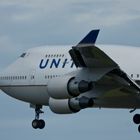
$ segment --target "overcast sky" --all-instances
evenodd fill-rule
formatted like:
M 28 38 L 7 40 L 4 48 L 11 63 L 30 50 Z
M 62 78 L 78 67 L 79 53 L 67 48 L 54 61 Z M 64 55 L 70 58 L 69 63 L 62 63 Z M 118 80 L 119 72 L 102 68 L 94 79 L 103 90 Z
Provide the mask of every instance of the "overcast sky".
M 97 42 L 99 44 L 119 44 L 135 46 L 140 46 L 140 0 L 65 0 L 58 1 L 54 0 L 0 0 L 0 70 L 12 62 L 24 51 L 29 48 L 44 45 L 66 45 L 70 44 L 75 45 L 92 29 L 100 29 L 100 33 Z M 45 130 L 32 130 L 31 123 L 34 117 L 34 110 L 30 109 L 28 104 L 15 100 L 1 92 L 0 99 L 0 138 L 5 140 L 12 139 L 18 139 L 22 140 L 29 139 L 38 140 L 55 139 L 59 140 L 68 139 L 66 140 L 78 139 L 82 140 L 89 139 L 101 140 L 99 139 L 114 140 L 122 139 L 133 140 L 138 139 L 140 136 L 137 131 L 137 126 L 133 124 L 132 120 L 133 114 L 129 114 L 129 110 L 93 109 L 82 110 L 80 113 L 71 115 L 57 115 L 52 113 L 48 108 L 44 108 L 45 114 L 41 116 L 47 121 Z

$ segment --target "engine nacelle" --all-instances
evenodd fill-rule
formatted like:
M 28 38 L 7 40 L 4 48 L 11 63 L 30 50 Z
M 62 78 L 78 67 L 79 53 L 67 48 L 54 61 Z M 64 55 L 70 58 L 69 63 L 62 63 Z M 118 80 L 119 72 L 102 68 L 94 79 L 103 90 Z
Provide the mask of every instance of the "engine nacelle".
M 55 99 L 66 99 L 79 96 L 80 94 L 90 90 L 91 86 L 91 84 L 89 82 L 82 80 L 81 81 L 76 79 L 76 78 L 73 77 L 71 78 L 67 76 L 63 77 L 60 77 L 52 79 L 50 81 L 48 85 L 48 92 L 50 96 L 51 97 Z
M 82 97 L 78 99 L 77 98 L 67 99 L 59 100 L 51 98 L 49 100 L 49 106 L 52 111 L 53 112 L 59 114 L 69 114 L 78 112 L 82 109 L 86 108 L 91 107 L 94 105 L 93 99 L 90 99 L 86 97 Z

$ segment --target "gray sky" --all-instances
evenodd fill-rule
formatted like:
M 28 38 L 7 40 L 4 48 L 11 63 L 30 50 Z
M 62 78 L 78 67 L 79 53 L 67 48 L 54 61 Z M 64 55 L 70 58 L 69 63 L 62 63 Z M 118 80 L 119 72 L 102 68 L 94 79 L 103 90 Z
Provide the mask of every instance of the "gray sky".
M 91 29 L 101 29 L 97 42 L 101 44 L 122 44 L 136 46 L 140 46 L 140 7 L 139 9 L 140 1 L 138 0 L 80 0 L 60 0 L 62 1 L 50 0 L 0 0 L 0 59 L 1 69 L 5 67 L 12 62 L 25 50 L 32 47 L 40 46 L 45 44 L 52 45 L 69 44 L 76 45 Z M 21 139 L 19 140 L 30 139 L 36 140 L 45 139 L 59 139 L 61 140 L 65 139 L 69 140 L 74 139 L 78 139 L 82 140 L 89 139 L 101 139 L 116 140 L 120 139 L 134 140 L 139 138 L 139 135 L 137 131 L 137 126 L 133 124 L 132 120 L 133 114 L 129 114 L 129 110 L 93 109 L 82 110 L 80 113 L 71 115 L 58 115 L 54 114 L 48 109 L 44 107 L 45 114 L 41 116 L 47 121 L 45 130 L 33 130 L 31 126 L 31 122 L 34 117 L 34 111 L 30 109 L 28 104 L 15 100 L 1 92 L 0 97 L 0 106 L 1 110 L 0 117 L 0 135 L 1 139 Z

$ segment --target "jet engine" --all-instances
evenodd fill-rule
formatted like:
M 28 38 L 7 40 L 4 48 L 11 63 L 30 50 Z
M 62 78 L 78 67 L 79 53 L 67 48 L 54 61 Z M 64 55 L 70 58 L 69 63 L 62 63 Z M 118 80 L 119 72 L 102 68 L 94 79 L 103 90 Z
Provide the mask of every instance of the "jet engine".
M 48 85 L 48 92 L 49 96 L 55 99 L 66 99 L 79 96 L 81 94 L 85 92 L 90 90 L 91 88 L 91 83 L 84 80 L 77 80 L 75 77 L 71 78 L 66 76 L 64 77 L 60 77 L 52 79 L 50 81 Z
M 82 109 L 86 108 L 91 107 L 94 105 L 93 99 L 89 98 L 82 96 L 84 97 L 79 98 L 65 99 L 60 100 L 51 98 L 49 100 L 49 106 L 51 110 L 55 113 L 60 114 L 69 114 L 78 112 Z

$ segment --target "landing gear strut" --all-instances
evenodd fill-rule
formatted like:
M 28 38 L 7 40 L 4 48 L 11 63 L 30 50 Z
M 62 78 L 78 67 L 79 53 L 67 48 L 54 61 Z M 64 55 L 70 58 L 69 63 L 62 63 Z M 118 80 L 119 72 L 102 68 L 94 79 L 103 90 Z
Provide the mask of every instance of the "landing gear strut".
M 43 129 L 45 126 L 45 121 L 41 119 L 40 121 L 39 119 L 39 115 L 43 113 L 45 113 L 41 110 L 42 106 L 40 105 L 36 105 L 35 108 L 35 118 L 32 122 L 32 127 L 35 129 L 40 128 L 38 129 Z
M 133 118 L 133 121 L 135 124 L 140 124 L 140 118 L 140 114 L 135 114 Z M 140 125 L 139 125 L 138 130 L 140 134 Z

